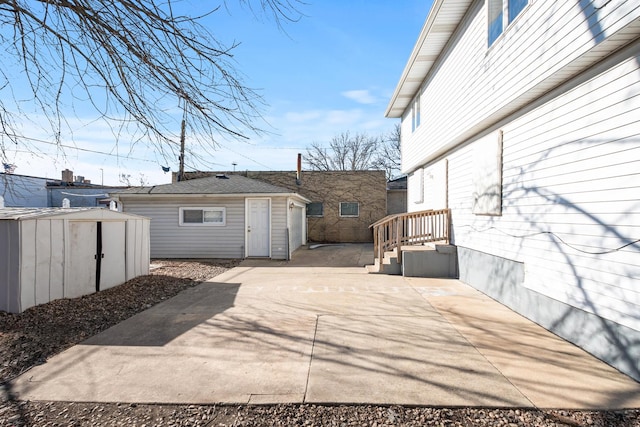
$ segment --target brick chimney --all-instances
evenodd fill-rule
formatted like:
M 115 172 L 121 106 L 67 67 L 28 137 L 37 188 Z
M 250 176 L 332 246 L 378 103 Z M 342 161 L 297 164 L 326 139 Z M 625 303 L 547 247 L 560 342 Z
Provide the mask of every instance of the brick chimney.
M 62 181 L 68 183 L 72 183 L 74 179 L 73 173 L 74 172 L 68 169 L 66 169 L 62 171 Z

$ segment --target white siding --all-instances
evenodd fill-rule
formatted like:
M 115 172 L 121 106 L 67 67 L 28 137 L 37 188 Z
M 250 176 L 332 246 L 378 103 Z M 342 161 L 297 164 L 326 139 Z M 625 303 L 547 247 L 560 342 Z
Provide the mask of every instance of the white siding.
M 405 112 L 402 125 L 403 171 L 409 172 L 440 155 L 455 144 L 460 143 L 500 120 L 600 60 L 614 50 L 634 39 L 640 34 L 640 2 L 617 0 L 607 2 L 596 0 L 589 2 L 560 2 L 553 0 L 535 0 L 530 4 L 495 43 L 488 49 L 485 1 L 477 1 L 471 6 L 457 33 L 453 36 L 446 52 L 434 66 L 423 85 L 421 97 L 421 125 L 415 132 L 411 132 L 411 113 Z
M 244 257 L 245 215 L 245 202 L 243 197 L 236 198 L 212 199 L 202 198 L 184 199 L 178 202 L 173 199 L 155 199 L 148 201 L 135 201 L 124 200 L 123 205 L 124 212 L 150 217 L 150 257 L 155 258 L 240 258 Z M 226 226 L 179 226 L 179 207 L 226 207 Z
M 454 244 L 525 263 L 525 286 L 560 301 L 640 331 L 640 288 L 640 245 L 631 243 L 640 238 L 640 85 L 640 42 L 626 52 L 634 55 L 620 62 L 612 61 L 596 68 L 606 71 L 577 79 L 575 85 L 568 85 L 525 114 L 509 118 L 496 127 L 503 130 L 503 211 L 500 217 L 472 215 L 471 197 L 474 143 L 470 142 L 449 153 L 449 200 L 452 213 Z
M 149 274 L 149 260 L 150 256 L 149 249 L 149 223 L 145 220 L 140 219 L 138 220 L 130 220 L 126 222 L 127 231 L 126 232 L 126 281 L 139 276 Z

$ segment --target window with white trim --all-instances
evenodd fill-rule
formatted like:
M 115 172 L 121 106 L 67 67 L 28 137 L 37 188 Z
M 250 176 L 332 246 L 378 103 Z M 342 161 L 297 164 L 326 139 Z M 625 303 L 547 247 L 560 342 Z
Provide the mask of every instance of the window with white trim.
M 421 120 L 420 113 L 420 95 L 418 92 L 418 94 L 414 100 L 412 106 L 412 132 L 416 130 L 420 125 Z
M 179 207 L 179 226 L 226 226 L 226 209 L 223 207 Z
M 530 0 L 488 0 L 488 44 L 490 47 L 503 32 L 506 27 L 511 24 L 527 5 Z
M 340 202 L 340 208 L 339 206 L 340 212 L 339 210 L 340 217 L 358 217 L 359 215 L 359 203 L 357 202 Z

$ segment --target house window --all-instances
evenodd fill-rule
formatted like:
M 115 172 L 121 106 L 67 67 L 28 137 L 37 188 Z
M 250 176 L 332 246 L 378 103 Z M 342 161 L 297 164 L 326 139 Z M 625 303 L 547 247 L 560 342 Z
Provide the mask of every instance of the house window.
M 517 17 L 528 4 L 528 0 L 488 0 L 488 44 L 490 47 L 501 34 L 502 34 L 504 29 Z M 505 17 L 509 18 L 505 21 Z
M 503 30 L 503 0 L 488 0 L 488 41 L 490 47 L 498 37 L 502 34 Z
M 192 207 L 182 208 L 179 208 L 179 222 L 180 226 L 224 226 L 226 223 L 226 209 L 223 207 Z
M 421 118 L 420 117 L 420 94 L 418 94 L 415 99 L 412 106 L 412 131 L 415 131 L 420 125 Z
M 359 203 L 357 202 L 340 202 L 340 216 L 343 217 L 358 217 L 359 215 Z
M 520 13 L 528 4 L 528 0 L 508 0 L 508 13 L 509 19 L 508 23 L 510 24 Z
M 313 202 L 306 205 L 306 216 L 309 217 L 322 217 L 323 215 L 323 203 L 321 202 Z
M 501 130 L 499 130 L 487 135 L 474 143 L 473 152 L 474 158 L 472 174 L 473 179 L 472 212 L 477 215 L 492 215 L 497 216 L 502 214 L 502 156 L 503 134 Z

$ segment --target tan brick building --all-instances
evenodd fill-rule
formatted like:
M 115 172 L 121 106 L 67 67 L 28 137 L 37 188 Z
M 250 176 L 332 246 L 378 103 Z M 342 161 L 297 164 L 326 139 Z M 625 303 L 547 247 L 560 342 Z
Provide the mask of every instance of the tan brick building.
M 228 174 L 238 174 L 292 190 L 311 200 L 311 204 L 307 206 L 308 238 L 309 242 L 328 242 L 333 243 L 344 242 L 371 242 L 373 238 L 369 225 L 386 216 L 387 208 L 386 175 L 384 171 L 368 171 L 303 171 L 298 181 L 296 171 L 258 171 L 224 172 Z M 221 173 L 222 172 L 185 172 L 185 179 L 194 179 Z

